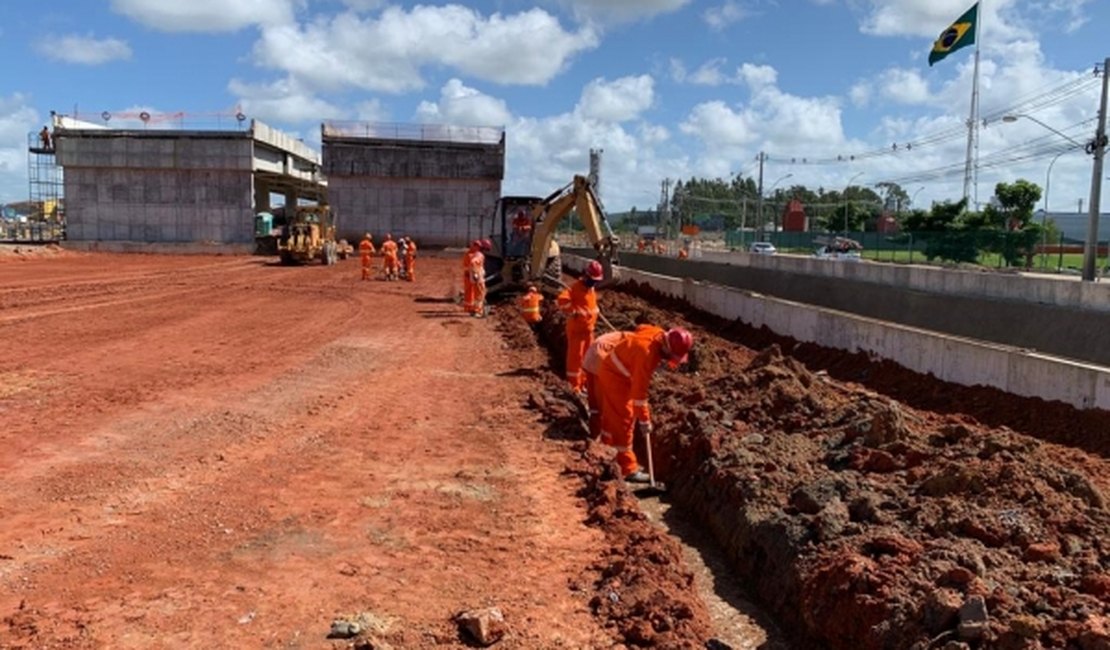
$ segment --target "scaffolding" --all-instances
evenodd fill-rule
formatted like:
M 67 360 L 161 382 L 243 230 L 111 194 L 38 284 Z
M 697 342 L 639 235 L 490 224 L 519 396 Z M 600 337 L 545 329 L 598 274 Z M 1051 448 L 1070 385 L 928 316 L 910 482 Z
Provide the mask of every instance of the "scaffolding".
M 65 236 L 64 184 L 62 167 L 56 161 L 54 137 L 45 126 L 41 131 L 28 133 L 28 160 L 29 200 L 23 213 L 15 219 L 4 221 L 2 237 L 6 241 L 23 242 L 51 242 L 63 240 Z

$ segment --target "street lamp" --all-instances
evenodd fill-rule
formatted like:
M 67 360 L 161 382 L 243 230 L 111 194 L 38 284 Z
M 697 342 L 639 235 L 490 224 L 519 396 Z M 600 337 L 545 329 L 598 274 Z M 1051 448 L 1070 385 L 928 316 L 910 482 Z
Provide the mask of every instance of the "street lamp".
M 1038 119 L 1026 114 L 1013 114 L 1009 115 L 1006 115 L 1001 118 L 1003 122 L 1010 123 L 1016 122 L 1020 118 L 1024 118 L 1032 121 L 1052 132 L 1067 140 L 1076 146 L 1082 148 L 1084 145 L 1067 135 L 1043 122 Z
M 848 233 L 848 209 L 847 192 L 853 181 L 863 175 L 862 171 L 850 178 L 846 186 L 843 194 L 844 220 L 844 231 L 846 237 Z
M 910 204 L 911 206 L 915 205 L 915 201 L 917 194 L 921 191 L 925 189 L 925 186 L 920 186 L 922 187 L 918 188 L 911 197 Z
M 774 190 L 780 182 L 788 178 L 790 178 L 794 175 L 791 173 L 787 173 L 775 181 L 766 192 L 767 195 L 772 195 Z M 760 220 L 762 224 L 764 215 L 760 213 Z
M 1102 102 L 1096 135 L 1091 145 L 1086 146 L 1056 129 L 1031 116 L 1023 114 L 1007 115 L 1001 119 L 1005 122 L 1014 122 L 1021 117 L 1028 119 L 1065 139 L 1074 145 L 1093 154 L 1094 159 L 1087 234 L 1084 249 L 1082 281 L 1095 281 L 1097 261 L 1097 232 L 1100 209 L 1101 179 L 1105 140 L 1105 115 L 1108 81 L 1105 67 L 1103 73 Z M 1110 57 L 1104 63 L 1110 67 Z
M 1075 150 L 1068 149 L 1060 152 L 1053 157 L 1047 169 L 1046 174 L 1044 205 L 1042 217 L 1042 248 L 1047 248 L 1047 228 L 1046 226 L 1049 203 L 1050 177 L 1052 169 L 1057 159 L 1064 154 Z M 1042 255 L 1042 268 L 1047 267 L 1047 256 Z M 1059 246 L 1061 246 L 1060 254 L 1062 257 L 1062 238 Z

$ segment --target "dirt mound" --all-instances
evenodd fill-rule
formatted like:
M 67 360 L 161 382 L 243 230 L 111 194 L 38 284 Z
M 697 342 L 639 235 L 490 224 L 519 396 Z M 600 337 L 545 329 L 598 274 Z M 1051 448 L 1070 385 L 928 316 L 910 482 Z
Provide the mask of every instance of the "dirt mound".
M 1107 506 L 1110 468 L 1105 460 L 1041 441 L 1022 429 L 1024 408 L 994 415 L 1022 431 L 984 425 L 965 414 L 930 413 L 891 399 L 880 382 L 875 393 L 834 379 L 831 372 L 812 371 L 797 357 L 794 343 L 781 339 L 757 354 L 716 336 L 741 329 L 718 321 L 707 332 L 703 315 L 674 313 L 681 305 L 665 300 L 648 303 L 610 290 L 602 299 L 606 313 L 648 313 L 663 325 L 687 320 L 697 336 L 697 367 L 657 378 L 651 397 L 657 420 L 656 468 L 671 485 L 674 501 L 696 513 L 730 552 L 735 569 L 782 622 L 805 636 L 804 644 L 841 648 L 930 648 L 956 641 L 975 648 L 1110 648 L 1110 517 Z M 1032 434 L 1063 430 L 1075 419 L 1052 420 L 1058 412 L 1047 409 Z M 917 375 L 917 390 L 927 396 L 964 390 L 939 383 Z M 1110 431 L 1110 415 L 1084 414 L 1089 430 Z M 1022 403 L 1009 395 L 1003 405 Z
M 565 353 L 564 320 L 550 303 L 545 310 L 545 320 L 535 332 L 524 324 L 511 302 L 495 307 L 498 328 L 508 343 L 518 350 L 536 349 L 537 337 L 545 341 L 553 364 L 557 361 L 558 371 L 539 377 L 544 386 L 527 397 L 528 406 L 541 414 L 546 438 L 569 441 L 574 457 L 564 471 L 579 478 L 583 486 L 578 495 L 588 504 L 587 524 L 602 530 L 608 545 L 593 564 L 585 568 L 580 580 L 571 589 L 590 591 L 590 608 L 612 634 L 614 641 L 632 647 L 703 648 L 712 635 L 708 611 L 693 589 L 693 574 L 685 567 L 678 544 L 659 531 L 640 511 L 637 501 L 619 477 L 619 471 L 606 449 L 590 445 L 581 411 L 561 379 L 562 360 Z

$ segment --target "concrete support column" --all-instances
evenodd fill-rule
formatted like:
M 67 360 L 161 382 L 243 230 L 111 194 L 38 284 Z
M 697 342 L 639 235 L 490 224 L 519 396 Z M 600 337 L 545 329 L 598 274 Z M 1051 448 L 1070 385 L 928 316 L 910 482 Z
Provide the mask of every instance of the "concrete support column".
M 254 207 L 255 213 L 262 212 L 267 212 L 271 211 L 268 185 L 255 179 L 253 184 L 254 186 Z
M 295 190 L 286 190 L 285 195 L 285 202 L 286 210 L 289 211 L 295 210 L 297 203 L 297 194 Z

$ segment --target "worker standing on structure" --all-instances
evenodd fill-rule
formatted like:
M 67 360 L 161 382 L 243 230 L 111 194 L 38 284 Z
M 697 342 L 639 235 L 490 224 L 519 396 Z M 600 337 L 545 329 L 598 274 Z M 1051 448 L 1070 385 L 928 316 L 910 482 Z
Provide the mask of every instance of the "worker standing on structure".
M 622 340 L 628 333 L 617 331 L 607 333 L 595 339 L 588 349 L 583 359 L 582 370 L 585 376 L 589 422 L 589 430 L 591 438 L 596 438 L 600 436 L 601 415 L 601 401 L 597 377 L 601 364 L 609 355 L 618 342 Z
M 534 330 L 542 320 L 542 315 L 540 306 L 544 299 L 542 295 L 534 284 L 528 284 L 526 293 L 519 300 L 520 311 L 523 318 Z
M 686 361 L 693 344 L 692 333 L 682 328 L 664 329 L 650 324 L 642 324 L 619 340 L 604 359 L 598 364 L 597 382 L 600 401 L 601 423 L 601 442 L 616 448 L 616 459 L 625 480 L 632 482 L 647 482 L 650 477 L 640 469 L 632 446 L 635 427 L 639 426 L 644 433 L 651 433 L 652 425 L 648 394 L 652 377 L 659 364 L 665 359 L 672 368 Z
M 370 279 L 371 275 L 372 261 L 372 257 L 375 251 L 372 241 L 372 237 L 370 233 L 365 233 L 359 245 L 359 249 L 361 269 L 361 279 L 365 281 Z
M 398 271 L 398 248 L 396 243 L 392 238 L 391 234 L 387 234 L 385 240 L 381 246 L 381 250 L 383 257 L 383 271 L 387 281 L 396 280 Z
M 593 260 L 586 267 L 584 275 L 560 293 L 556 299 L 558 308 L 566 315 L 566 337 L 567 341 L 566 362 L 566 378 L 572 389 L 577 392 L 583 392 L 585 388 L 585 379 L 581 371 L 581 364 L 587 350 L 593 340 L 593 334 L 598 318 L 597 296 L 594 288 L 603 278 L 603 268 L 598 260 Z
M 412 282 L 415 280 L 415 268 L 416 246 L 414 240 L 407 236 L 403 238 L 405 243 L 404 264 L 405 277 L 407 281 Z

